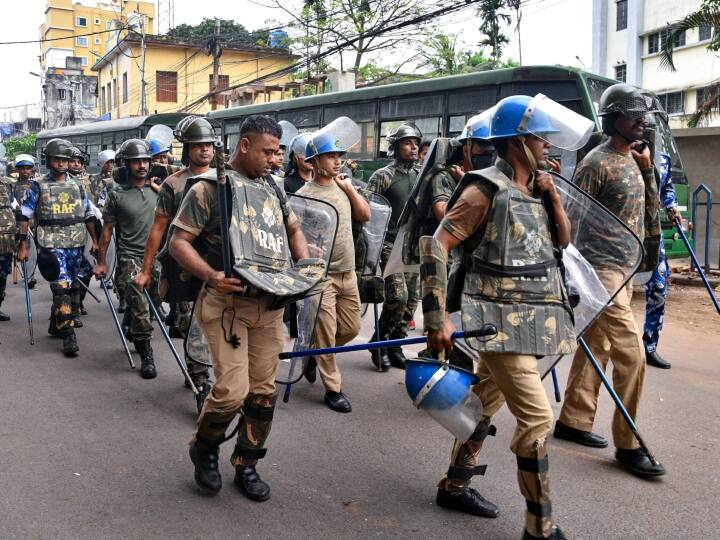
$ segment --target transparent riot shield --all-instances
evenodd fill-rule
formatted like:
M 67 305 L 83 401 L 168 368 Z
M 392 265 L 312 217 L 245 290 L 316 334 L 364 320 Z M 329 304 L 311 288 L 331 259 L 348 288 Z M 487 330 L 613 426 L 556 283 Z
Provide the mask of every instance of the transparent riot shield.
M 613 298 L 632 278 L 642 261 L 643 250 L 641 241 L 627 226 L 596 200 L 560 175 L 553 174 L 556 186 L 561 195 L 565 210 L 571 223 L 571 244 L 563 251 L 563 261 L 565 268 L 568 293 L 573 301 L 574 327 L 576 336 L 581 336 L 608 306 Z M 546 356 L 539 360 L 539 370 L 544 378 L 563 356 Z M 466 354 L 473 359 L 477 359 L 477 351 L 465 340 L 458 340 L 454 343 Z M 463 317 L 463 330 L 471 330 L 467 321 L 472 321 L 472 317 Z M 452 314 L 457 327 L 460 322 L 460 314 Z
M 294 194 L 289 197 L 289 201 L 307 241 L 310 257 L 324 259 L 328 269 L 336 237 L 338 222 L 338 214 L 335 208 L 327 202 Z M 286 329 L 284 350 L 298 351 L 310 349 L 312 345 L 316 321 L 322 297 L 322 292 L 298 301 L 286 307 Z M 303 375 L 307 357 L 281 360 L 276 377 L 276 382 L 280 384 L 291 385 L 298 381 Z
M 206 338 L 196 319 L 196 311 L 198 304 L 195 302 L 191 313 L 190 322 L 188 326 L 188 330 L 184 340 L 184 348 L 185 356 L 200 364 L 207 366 L 212 367 L 212 357 L 208 343 Z
M 32 233 L 29 229 L 27 241 L 28 245 L 28 257 L 27 262 L 25 266 L 27 270 L 28 274 L 27 278 L 30 280 L 34 279 L 34 277 L 37 265 L 37 254 L 38 250 Z M 19 271 L 22 272 L 22 265 L 19 265 L 21 270 Z
M 356 252 L 356 256 L 361 259 L 356 261 L 356 268 L 362 268 L 361 273 L 364 276 L 375 276 L 380 258 L 387 227 L 392 213 L 392 209 L 388 201 L 383 197 L 377 194 L 369 192 L 363 192 L 368 201 L 371 211 L 371 216 L 369 221 L 364 223 L 362 228 L 364 239 L 363 244 L 364 252 L 360 253 L 360 248 Z

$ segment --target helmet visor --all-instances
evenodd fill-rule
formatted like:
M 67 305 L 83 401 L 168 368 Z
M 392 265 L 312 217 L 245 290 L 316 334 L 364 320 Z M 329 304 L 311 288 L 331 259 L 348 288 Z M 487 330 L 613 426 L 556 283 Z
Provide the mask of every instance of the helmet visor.
M 358 124 L 346 116 L 341 116 L 330 123 L 313 134 L 313 139 L 319 138 L 322 134 L 328 134 L 335 138 L 334 147 L 334 151 L 339 151 L 346 152 L 360 141 L 361 135 L 361 130 Z
M 556 102 L 542 94 L 537 94 L 529 104 L 518 128 L 519 133 L 527 132 L 540 138 L 558 148 L 573 151 L 583 147 L 587 142 L 592 133 L 595 126 L 593 121 L 580 115 L 568 108 Z
M 159 124 L 151 127 L 145 138 L 146 141 L 157 140 L 159 148 L 167 149 L 169 150 L 174 137 L 172 129 L 168 126 Z
M 280 146 L 287 148 L 290 144 L 293 139 L 298 135 L 298 129 L 291 123 L 282 119 L 278 124 L 282 130 L 282 135 L 280 139 Z

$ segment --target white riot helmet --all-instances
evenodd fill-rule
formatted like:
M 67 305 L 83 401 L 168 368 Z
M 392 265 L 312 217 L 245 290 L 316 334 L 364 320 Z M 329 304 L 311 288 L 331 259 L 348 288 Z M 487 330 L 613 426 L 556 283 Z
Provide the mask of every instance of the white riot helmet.
M 116 154 L 114 150 L 109 149 L 99 152 L 98 157 L 98 166 L 103 167 L 107 161 L 115 160 Z
M 18 154 L 15 159 L 15 167 L 24 166 L 35 167 L 35 160 L 33 156 L 28 154 Z

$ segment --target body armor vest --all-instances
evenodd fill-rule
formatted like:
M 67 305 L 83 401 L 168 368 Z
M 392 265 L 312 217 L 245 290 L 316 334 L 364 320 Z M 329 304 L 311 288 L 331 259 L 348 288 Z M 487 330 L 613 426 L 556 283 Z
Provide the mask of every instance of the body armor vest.
M 46 178 L 37 182 L 40 189 L 38 202 L 35 213 L 38 219 L 37 236 L 38 244 L 43 247 L 64 249 L 84 246 L 86 233 L 84 223 L 85 210 L 83 205 L 84 197 L 82 188 L 73 180 L 68 180 L 64 182 L 56 182 Z
M 396 161 L 395 167 L 395 171 L 389 187 L 382 195 L 388 200 L 392 209 L 391 217 L 387 233 L 387 240 L 394 240 L 397 233 L 398 221 L 405 205 L 410 195 L 412 188 L 415 183 L 417 176 L 417 171 L 414 167 L 404 171 Z
M 540 355 L 566 354 L 574 350 L 573 318 L 552 242 L 547 215 L 541 201 L 518 190 L 507 176 L 494 166 L 474 173 L 477 179 L 491 182 L 497 189 L 489 214 L 485 230 L 477 247 L 465 255 L 466 274 L 462 300 L 463 323 L 469 328 L 479 328 L 486 323 L 494 324 L 498 329 L 498 336 L 490 341 L 474 343 L 480 351 Z
M 15 252 L 16 242 L 15 237 L 17 229 L 15 213 L 10 205 L 11 199 L 10 200 L 12 185 L 0 179 L 0 254 Z

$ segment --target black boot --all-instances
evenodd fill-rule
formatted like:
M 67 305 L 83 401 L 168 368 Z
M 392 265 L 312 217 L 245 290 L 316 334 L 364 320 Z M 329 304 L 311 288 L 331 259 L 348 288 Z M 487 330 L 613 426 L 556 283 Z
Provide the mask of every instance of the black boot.
M 28 288 L 32 290 L 35 289 L 36 283 L 37 285 L 37 281 L 35 278 L 31 277 L 28 282 Z
M 523 536 L 523 540 L 540 540 L 544 538 L 552 540 L 567 540 L 567 538 L 559 527 L 556 525 L 552 527 L 550 536 L 546 537 L 537 537 L 531 534 L 525 529 Z
M 317 365 L 316 361 L 314 357 L 309 357 L 306 364 L 304 372 L 304 376 L 307 381 L 311 384 L 316 383 L 317 373 Z
M 371 349 L 371 359 L 376 368 L 384 372 L 388 371 L 391 366 L 387 347 L 382 349 Z M 374 335 L 370 342 L 375 342 L 377 340 Z
M 660 463 L 654 464 L 650 459 L 646 452 L 640 448 L 631 450 L 627 449 L 617 449 L 615 455 L 616 459 L 625 469 L 639 477 L 646 478 L 661 476 L 666 474 L 666 468 Z
M 76 328 L 82 328 L 84 325 L 80 318 L 79 317 L 75 317 L 73 320 L 73 326 Z
M 117 312 L 121 314 L 125 313 L 126 309 L 126 303 L 124 298 L 121 298 L 119 304 L 118 309 L 117 307 Z
M 51 313 L 48 330 L 48 334 L 54 337 L 58 338 L 63 337 L 62 332 L 56 328 L 56 321 L 55 314 Z
M 142 378 L 147 379 L 154 379 L 157 375 L 156 368 L 154 363 L 153 352 L 149 339 L 144 340 L 135 340 L 135 347 L 141 357 L 141 368 L 140 373 Z
M 336 412 L 347 413 L 351 412 L 352 408 L 350 403 L 346 396 L 341 392 L 328 391 L 325 395 L 324 400 L 327 406 L 332 410 Z
M 401 347 L 392 347 L 387 350 L 389 359 L 391 366 L 402 370 L 406 369 L 407 358 L 405 357 Z
M 646 360 L 647 364 L 657 368 L 666 369 L 671 369 L 671 364 L 662 358 L 656 351 L 650 352 L 646 352 Z
M 270 499 L 270 487 L 266 482 L 261 479 L 256 470 L 256 466 L 243 466 L 241 467 L 236 467 L 236 471 L 234 483 L 246 497 L 252 500 L 260 502 Z
M 71 328 L 68 333 L 67 329 L 63 336 L 63 354 L 67 357 L 75 357 L 79 351 L 79 347 L 76 339 L 76 335 L 73 329 Z
M 87 315 L 87 311 L 84 305 L 84 302 L 81 301 L 79 310 L 80 314 L 80 315 L 85 316 Z
M 10 321 L 10 317 L 6 314 L 4 312 L 0 311 L 0 322 L 5 322 Z
M 196 434 L 195 441 L 190 445 L 189 454 L 192 461 L 195 466 L 194 477 L 198 486 L 208 493 L 213 495 L 219 492 L 222 486 L 222 481 L 218 466 L 219 452 L 219 445 L 210 443 Z
M 463 512 L 482 517 L 495 518 L 499 515 L 499 508 L 493 503 L 485 499 L 474 489 L 470 487 L 466 487 L 463 491 L 448 491 L 439 487 L 436 498 L 438 506 Z

